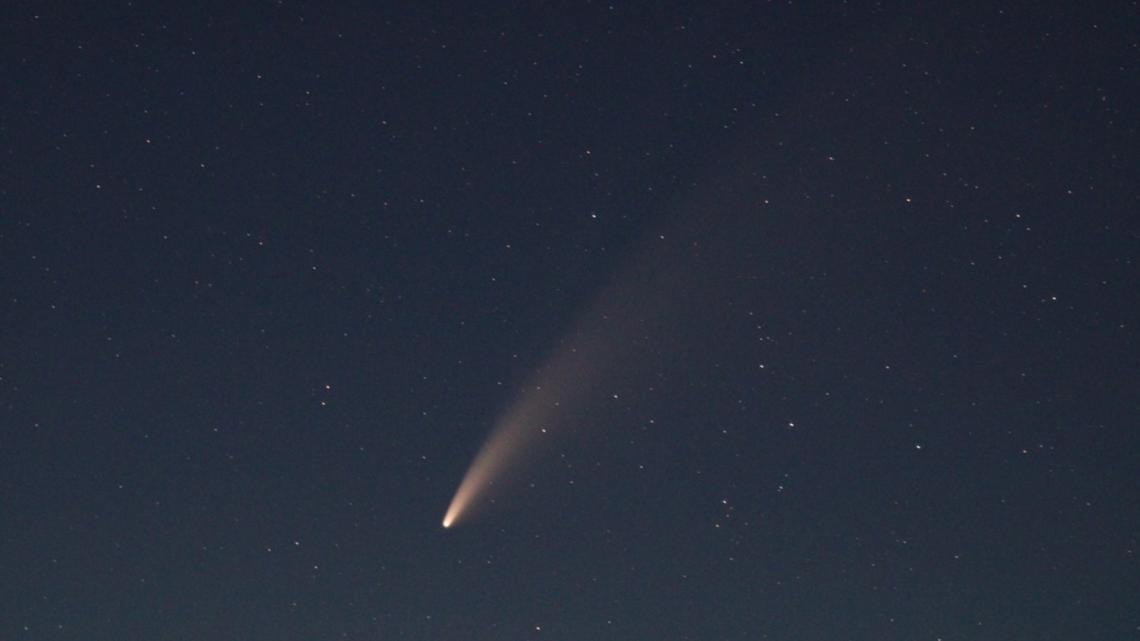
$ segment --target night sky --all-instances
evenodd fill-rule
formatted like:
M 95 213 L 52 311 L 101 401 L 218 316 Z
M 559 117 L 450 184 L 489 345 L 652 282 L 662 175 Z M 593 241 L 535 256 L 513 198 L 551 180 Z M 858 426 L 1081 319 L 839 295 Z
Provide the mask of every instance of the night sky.
M 317 641 L 1119 640 L 1140 638 L 1140 134 L 1140 10 L 1135 2 L 1001 3 L 322 3 L 294 2 L 5 3 L 0 26 L 0 640 Z M 467 518 L 444 530 L 443 513 L 486 438 L 513 415 L 529 435 Z

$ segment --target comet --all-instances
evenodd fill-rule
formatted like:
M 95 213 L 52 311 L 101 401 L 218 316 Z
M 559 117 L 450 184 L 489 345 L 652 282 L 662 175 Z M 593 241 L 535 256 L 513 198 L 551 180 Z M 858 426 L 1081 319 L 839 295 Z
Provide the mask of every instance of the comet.
M 655 376 L 668 369 L 690 366 L 716 352 L 729 359 L 735 348 L 724 326 L 723 299 L 740 296 L 742 282 L 753 291 L 758 281 L 741 277 L 759 271 L 755 264 L 765 240 L 766 226 L 757 224 L 764 199 L 754 172 L 742 170 L 723 181 L 729 187 L 713 189 L 679 209 L 680 214 L 667 232 L 651 235 L 575 320 L 544 362 L 492 426 L 489 435 L 472 460 L 442 518 L 442 528 L 452 529 L 492 503 L 492 498 L 528 480 L 525 472 L 570 438 L 581 439 L 601 428 L 620 428 L 620 417 L 609 411 L 620 387 L 636 394 L 652 371 Z M 738 217 L 733 224 L 723 224 L 731 217 Z

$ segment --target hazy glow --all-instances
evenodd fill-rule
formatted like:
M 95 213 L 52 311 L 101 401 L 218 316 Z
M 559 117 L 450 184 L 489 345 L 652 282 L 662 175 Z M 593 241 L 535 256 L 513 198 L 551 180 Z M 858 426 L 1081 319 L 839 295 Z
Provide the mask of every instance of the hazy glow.
M 604 423 L 607 428 L 616 427 L 613 417 L 604 412 L 618 398 L 618 388 L 636 390 L 643 386 L 644 373 L 674 367 L 702 351 L 700 341 L 693 342 L 694 336 L 715 336 L 716 317 L 703 312 L 720 308 L 706 302 L 725 294 L 725 284 L 736 283 L 738 268 L 725 269 L 739 253 L 730 248 L 754 246 L 737 237 L 741 226 L 719 226 L 699 216 L 682 218 L 671 234 L 657 234 L 592 302 L 499 420 L 467 471 L 447 509 L 441 525 L 449 529 L 487 505 L 490 489 L 497 494 L 513 486 L 525 484 L 528 465 L 543 460 L 543 455 L 571 437 L 581 439 Z

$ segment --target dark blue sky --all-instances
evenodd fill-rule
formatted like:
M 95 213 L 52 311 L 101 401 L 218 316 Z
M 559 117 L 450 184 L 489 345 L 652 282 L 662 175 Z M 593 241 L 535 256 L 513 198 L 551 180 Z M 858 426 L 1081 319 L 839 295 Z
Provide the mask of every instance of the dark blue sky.
M 1135 3 L 1045 6 L 789 3 L 649 4 L 211 3 L 18 4 L 0 19 L 0 640 L 252 640 L 784 640 L 1127 639 L 1140 631 L 1140 460 L 1138 316 L 1140 13 Z M 521 471 L 522 491 L 500 493 L 482 517 L 444 531 L 441 516 L 477 449 L 554 353 L 582 347 L 592 366 L 554 376 L 575 385 L 550 419 L 560 434 Z

